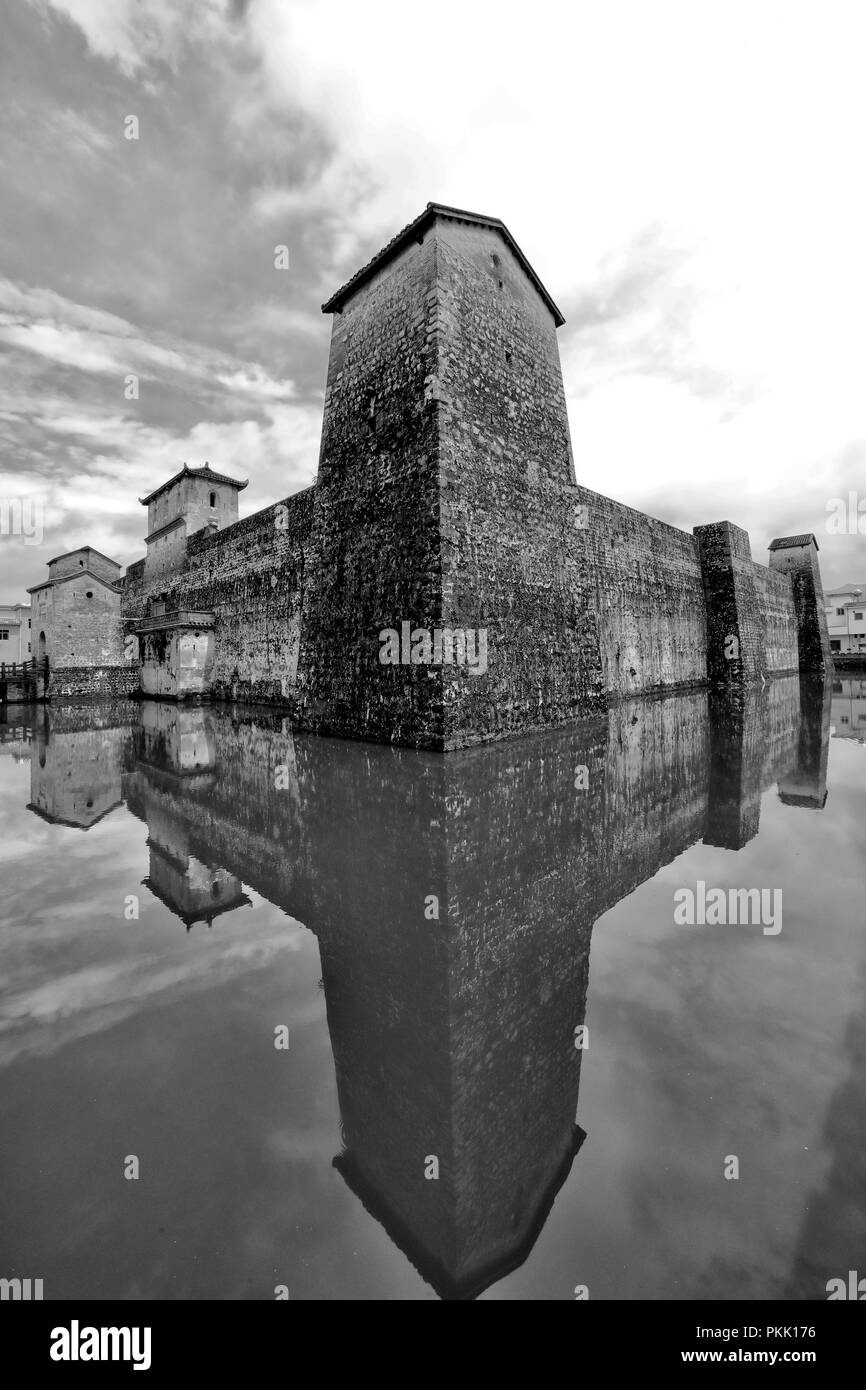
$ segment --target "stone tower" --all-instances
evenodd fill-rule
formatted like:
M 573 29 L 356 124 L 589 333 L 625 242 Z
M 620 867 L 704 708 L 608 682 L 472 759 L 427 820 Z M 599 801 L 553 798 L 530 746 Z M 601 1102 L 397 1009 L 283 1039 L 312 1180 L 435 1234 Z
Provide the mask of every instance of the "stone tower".
M 792 581 L 797 618 L 800 661 L 800 671 L 832 670 L 833 667 L 818 557 L 818 546 L 814 534 L 809 533 L 774 539 L 770 545 L 770 569 L 790 575 Z
M 248 483 L 214 472 L 206 462 L 201 468 L 190 468 L 185 463 L 180 471 L 140 501 L 148 510 L 148 532 L 146 539 L 145 582 L 178 569 L 185 557 L 187 537 L 203 529 L 221 529 L 238 520 L 238 494 Z
M 557 723 L 593 708 L 601 690 L 596 621 L 574 557 L 575 481 L 556 333 L 563 317 L 502 221 L 433 203 L 322 307 L 334 317 L 304 608 L 299 671 L 299 714 L 308 725 L 330 732 L 444 749 Z

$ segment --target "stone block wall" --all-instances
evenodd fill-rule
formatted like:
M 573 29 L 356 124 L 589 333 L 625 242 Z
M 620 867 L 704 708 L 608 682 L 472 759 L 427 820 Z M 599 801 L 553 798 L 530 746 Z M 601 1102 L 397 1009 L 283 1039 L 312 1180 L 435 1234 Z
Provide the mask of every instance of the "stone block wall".
M 766 672 L 783 673 L 799 671 L 798 629 L 795 600 L 790 578 L 755 562 L 754 573 L 756 596 L 762 629 Z
M 116 589 L 108 587 L 85 572 L 78 578 L 72 578 L 51 588 L 51 612 L 48 653 L 52 668 L 79 668 L 87 666 L 111 666 L 124 664 L 124 650 L 120 623 L 120 595 Z
M 586 577 L 591 587 L 592 608 L 597 618 L 603 689 L 607 696 L 615 698 L 706 682 L 707 676 L 707 637 L 702 576 L 698 550 L 694 537 L 579 485 L 563 501 L 563 526 L 567 528 L 569 564 L 574 575 Z
M 142 562 L 129 567 L 123 591 L 123 616 L 129 628 L 146 615 L 149 600 L 163 601 L 167 612 L 179 610 L 212 611 L 215 616 L 212 659 L 209 665 L 209 696 L 218 699 L 244 699 L 258 703 L 293 703 L 300 637 L 301 609 L 313 499 L 311 487 L 217 532 L 201 531 L 188 539 L 184 563 L 179 572 L 147 581 Z M 149 693 L 185 693 L 163 689 Z
M 570 519 L 559 504 L 563 491 L 574 485 L 573 466 L 554 316 L 496 230 L 444 220 L 436 225 L 437 297 L 434 376 L 429 388 L 437 402 L 442 581 L 442 622 L 446 627 L 486 633 L 486 671 L 451 664 L 442 667 L 444 747 L 451 748 L 510 733 L 557 725 L 601 707 L 602 700 L 599 636 L 593 589 L 586 568 L 569 566 Z
M 380 661 L 380 630 L 401 628 L 402 621 L 430 630 L 439 623 L 441 612 L 441 562 L 439 532 L 439 423 L 435 384 L 438 305 L 435 238 L 431 234 L 405 251 L 349 301 L 334 320 L 304 603 L 299 670 L 299 714 L 306 726 L 327 732 L 434 747 L 442 747 L 442 692 L 437 669 L 430 664 L 386 665 Z
M 214 613 L 213 641 L 201 668 L 209 698 L 278 704 L 300 727 L 345 736 L 444 750 L 561 724 L 632 696 L 708 683 L 735 686 L 825 661 L 817 561 L 810 553 L 778 550 L 769 570 L 752 562 L 748 534 L 727 521 L 696 528 L 694 536 L 639 513 L 576 483 L 556 336 L 560 314 L 501 225 L 435 205 L 328 303 L 334 315 L 318 476 L 315 487 L 220 530 L 199 530 L 164 574 L 140 562 L 129 567 L 123 587 L 123 633 L 161 602 L 165 611 Z M 433 646 L 437 632 L 468 639 L 469 661 L 443 661 Z M 405 623 L 413 659 L 383 662 L 382 632 L 400 635 Z M 158 671 L 146 689 L 170 694 Z M 159 662 L 158 642 L 148 639 L 149 667 Z
M 87 698 L 98 699 L 120 697 L 136 697 L 140 692 L 140 680 L 138 662 L 128 662 L 123 665 L 74 666 L 50 669 L 47 693 L 52 701 L 62 698 Z

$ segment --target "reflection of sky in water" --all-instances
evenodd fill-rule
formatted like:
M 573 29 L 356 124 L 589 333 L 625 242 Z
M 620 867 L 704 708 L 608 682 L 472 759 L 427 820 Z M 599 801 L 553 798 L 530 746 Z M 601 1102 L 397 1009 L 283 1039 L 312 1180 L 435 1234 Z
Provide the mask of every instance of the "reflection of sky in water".
M 855 741 L 829 737 L 829 700 L 802 704 L 797 682 L 780 682 L 742 713 L 708 719 L 705 693 L 623 706 L 602 724 L 447 758 L 288 734 L 277 719 L 146 706 L 143 721 L 77 733 L 58 710 L 27 746 L 0 745 L 0 870 L 4 874 L 0 1091 L 6 1133 L 0 1186 L 5 1276 L 44 1277 L 47 1297 L 267 1298 L 284 1282 L 294 1298 L 429 1298 L 451 1278 L 488 1297 L 567 1298 L 583 1283 L 593 1298 L 823 1298 L 826 1279 L 856 1266 L 864 1248 L 864 1083 L 866 952 L 864 933 L 864 749 Z M 672 894 L 701 880 L 718 888 L 765 886 L 784 890 L 784 930 L 772 938 L 755 926 L 675 927 Z M 452 911 L 447 924 L 423 921 L 423 898 L 437 889 Z M 424 1183 L 424 1157 L 440 1154 L 441 1183 Z M 585 1018 L 590 1047 L 578 1058 L 571 1037 Z M 139 1155 L 142 1179 L 124 1181 L 123 1158 Z M 589 767 L 590 794 L 574 791 L 575 766 Z M 571 1161 L 573 1107 L 586 1139 Z M 272 1046 L 277 1025 L 291 1028 L 288 1053 Z M 740 1157 L 740 1181 L 723 1179 L 728 1154 Z M 140 920 L 124 920 L 124 901 L 139 894 Z M 275 791 L 274 768 L 288 769 L 286 790 Z

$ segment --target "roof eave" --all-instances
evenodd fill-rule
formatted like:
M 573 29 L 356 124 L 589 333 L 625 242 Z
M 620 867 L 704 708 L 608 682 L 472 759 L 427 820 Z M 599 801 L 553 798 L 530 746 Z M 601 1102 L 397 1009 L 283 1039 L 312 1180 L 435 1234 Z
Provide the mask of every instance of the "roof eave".
M 322 305 L 322 313 L 339 313 L 353 294 L 379 269 L 389 261 L 412 240 L 417 240 L 439 216 L 486 227 L 497 231 L 501 235 L 553 316 L 556 328 L 562 326 L 566 320 L 506 226 L 500 219 L 432 202 L 414 219 Z

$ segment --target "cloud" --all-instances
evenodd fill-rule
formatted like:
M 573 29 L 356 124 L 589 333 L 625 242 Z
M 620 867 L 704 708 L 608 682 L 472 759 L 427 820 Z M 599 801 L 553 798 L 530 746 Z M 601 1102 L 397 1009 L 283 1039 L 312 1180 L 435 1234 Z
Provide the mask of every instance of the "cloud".
M 55 280 L 15 267 L 14 281 L 37 280 L 79 302 L 141 325 L 138 348 L 128 333 L 43 313 L 10 327 L 15 347 L 71 371 L 73 357 L 107 378 L 120 362 L 120 343 L 164 390 L 143 412 L 158 428 L 227 420 L 216 404 L 220 391 L 238 398 L 237 418 L 255 420 L 287 380 L 310 406 L 321 397 L 327 323 L 315 327 L 319 303 L 432 198 L 502 216 L 567 316 L 560 344 L 579 477 L 588 484 L 686 525 L 725 513 L 762 535 L 783 529 L 773 518 L 823 516 L 825 498 L 862 484 L 863 410 L 858 327 L 866 315 L 866 209 L 855 177 L 865 110 L 852 9 L 839 4 L 819 26 L 803 8 L 732 0 L 723 14 L 679 0 L 568 6 L 538 0 L 529 23 L 516 9 L 442 1 L 432 26 L 393 0 L 317 5 L 298 0 L 209 1 L 183 12 L 163 0 L 39 0 L 52 45 L 71 55 L 62 72 L 46 71 L 41 103 L 18 85 L 16 101 L 69 126 L 69 148 L 54 152 L 33 134 L 39 122 L 22 120 L 22 167 L 62 193 L 49 212 L 11 173 L 12 206 L 42 263 L 56 258 L 50 221 L 62 220 L 64 256 Z M 866 568 L 866 549 L 857 537 L 852 548 L 830 538 L 821 555 L 827 574 Z M 141 111 L 143 139 L 133 150 L 115 136 L 119 111 Z M 273 244 L 290 246 L 291 272 L 274 282 Z M 184 350 L 189 339 L 239 362 L 228 366 Z M 562 54 L 568 56 L 569 80 L 555 80 Z

